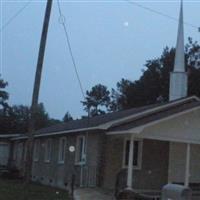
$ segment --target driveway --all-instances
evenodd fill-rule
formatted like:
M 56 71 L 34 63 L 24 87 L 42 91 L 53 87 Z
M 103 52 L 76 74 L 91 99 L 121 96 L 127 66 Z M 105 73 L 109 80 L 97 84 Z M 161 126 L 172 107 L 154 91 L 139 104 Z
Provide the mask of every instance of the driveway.
M 74 192 L 74 199 L 77 200 L 114 200 L 114 198 L 110 192 L 109 194 L 109 192 L 102 189 L 96 188 L 79 188 L 81 189 L 76 189 Z

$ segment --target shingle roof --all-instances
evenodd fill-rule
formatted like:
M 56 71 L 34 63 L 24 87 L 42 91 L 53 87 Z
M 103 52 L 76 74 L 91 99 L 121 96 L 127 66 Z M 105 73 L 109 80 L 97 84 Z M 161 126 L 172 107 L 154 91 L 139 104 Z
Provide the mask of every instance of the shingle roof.
M 151 108 L 157 107 L 158 105 L 162 105 L 160 104 L 155 104 L 153 105 L 144 106 L 142 107 L 129 109 L 121 111 L 114 112 L 98 116 L 93 117 L 88 120 L 88 118 L 78 119 L 79 120 L 74 120 L 64 123 L 62 123 L 45 128 L 39 130 L 34 133 L 37 134 L 51 133 L 55 132 L 66 131 L 80 129 L 91 127 L 95 127 L 105 123 L 125 117 L 142 112 Z
M 130 121 L 132 122 L 137 126 L 146 123 L 150 121 L 156 120 L 163 117 L 168 116 L 174 113 L 175 113 L 198 106 L 200 106 L 200 101 L 195 97 L 188 97 L 190 98 L 185 98 L 181 99 L 171 102 L 155 104 L 126 110 L 115 112 L 110 113 L 103 115 L 93 117 L 88 120 L 88 118 L 81 119 L 70 121 L 66 123 L 63 123 L 41 129 L 35 132 L 36 135 L 50 133 L 67 131 L 68 132 L 72 131 L 74 132 L 77 130 L 91 128 L 96 128 L 101 125 L 111 122 L 111 123 L 116 121 L 117 120 L 121 120 L 123 121 L 117 125 L 120 125 L 125 126 L 125 125 L 130 122 L 126 120 L 122 120 L 130 116 L 133 116 Z M 145 112 L 149 113 L 144 116 L 142 114 L 140 118 L 134 119 L 134 116 L 141 114 Z M 160 107 L 162 109 L 159 111 L 155 111 L 153 110 Z M 114 130 L 119 126 L 115 125 L 114 124 L 114 128 L 112 127 Z M 153 111 L 151 112 L 147 112 L 149 111 Z
M 92 129 L 99 130 L 118 131 L 122 130 L 126 130 L 130 125 L 134 127 L 142 125 L 158 119 L 167 117 L 168 116 L 191 108 L 200 107 L 200 100 L 196 97 L 189 97 L 169 102 L 150 105 L 142 107 L 136 108 L 115 112 L 110 113 L 90 118 L 91 119 L 86 118 L 70 121 L 66 123 L 62 123 L 35 131 L 35 136 L 44 136 L 60 134 L 72 133 L 84 131 Z M 21 139 L 26 138 L 26 136 L 22 136 L 18 138 Z
M 164 108 L 159 111 L 150 113 L 144 116 L 141 116 L 137 118 L 127 121 L 124 123 L 119 124 L 114 126 L 109 129 L 111 131 L 119 131 L 131 129 L 148 123 L 165 118 L 178 113 L 188 110 L 198 107 L 200 107 L 200 101 L 189 100 L 191 101 L 186 101 L 179 104 Z

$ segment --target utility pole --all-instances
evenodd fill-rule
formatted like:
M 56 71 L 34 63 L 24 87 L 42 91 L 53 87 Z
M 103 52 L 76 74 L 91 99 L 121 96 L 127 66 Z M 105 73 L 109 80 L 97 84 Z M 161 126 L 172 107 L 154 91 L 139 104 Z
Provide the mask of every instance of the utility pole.
M 52 1 L 54 0 L 47 0 L 46 9 L 44 19 L 42 32 L 41 37 L 39 50 L 38 57 L 37 66 L 36 70 L 34 86 L 33 91 L 30 117 L 29 127 L 27 143 L 27 153 L 25 167 L 25 179 L 27 183 L 31 180 L 32 163 L 33 159 L 33 154 L 34 134 L 36 117 L 36 113 L 38 108 L 38 101 L 40 86 L 42 71 L 43 64 L 45 51 L 47 36 L 50 18 L 50 16 L 52 5 Z

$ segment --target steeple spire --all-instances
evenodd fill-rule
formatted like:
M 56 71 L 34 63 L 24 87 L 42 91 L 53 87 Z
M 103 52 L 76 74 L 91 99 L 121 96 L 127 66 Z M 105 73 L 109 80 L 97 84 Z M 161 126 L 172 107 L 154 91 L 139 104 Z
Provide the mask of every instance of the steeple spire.
M 184 43 L 184 30 L 183 11 L 183 1 L 181 0 L 180 12 L 179 19 L 178 32 L 175 57 L 174 69 L 172 73 L 171 71 L 170 78 L 170 90 L 169 99 L 170 101 L 186 97 L 188 88 L 187 87 L 188 78 L 185 67 L 185 62 Z
M 178 34 L 177 39 L 176 50 L 175 63 L 174 68 L 174 72 L 185 72 L 185 62 L 184 45 L 184 30 L 183 13 L 183 1 L 181 0 L 180 12 L 179 19 Z

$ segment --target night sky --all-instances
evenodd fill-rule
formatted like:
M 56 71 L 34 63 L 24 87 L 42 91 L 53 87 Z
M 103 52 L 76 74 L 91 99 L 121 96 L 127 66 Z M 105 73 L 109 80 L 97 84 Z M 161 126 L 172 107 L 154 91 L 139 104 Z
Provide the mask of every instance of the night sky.
M 129 3 L 126 1 L 61 1 L 61 6 L 65 15 L 71 43 L 74 55 L 84 90 L 88 90 L 97 83 L 105 84 L 109 88 L 115 88 L 117 82 L 122 78 L 133 80 L 139 79 L 146 60 L 155 58 L 160 56 L 165 46 L 175 46 L 177 35 L 178 22 L 169 18 L 162 16 Z M 12 22 L 1 31 L 1 73 L 4 80 L 8 81 L 9 85 L 7 89 L 10 95 L 9 104 L 19 104 L 30 105 L 31 101 L 34 78 L 41 32 L 46 2 L 33 0 Z M 61 119 L 68 110 L 74 118 L 79 117 L 84 114 L 83 107 L 80 101 L 83 100 L 75 74 L 62 27 L 59 21 L 59 15 L 56 0 L 54 0 L 51 16 L 43 72 L 39 101 L 44 103 L 46 109 L 51 117 Z M 178 18 L 180 1 L 137 1 L 141 5 L 166 14 L 173 17 Z M 184 1 L 184 20 L 189 23 L 195 26 L 200 26 L 200 1 Z M 1 20 L 0 27 L 2 27 L 19 9 L 25 5 L 27 1 L 17 1 L 1 0 Z M 185 25 L 185 42 L 190 35 L 195 40 L 200 41 L 200 34 L 197 29 L 189 25 Z

